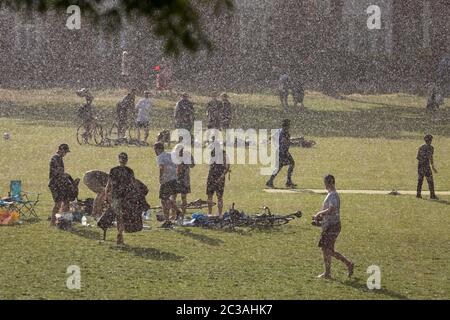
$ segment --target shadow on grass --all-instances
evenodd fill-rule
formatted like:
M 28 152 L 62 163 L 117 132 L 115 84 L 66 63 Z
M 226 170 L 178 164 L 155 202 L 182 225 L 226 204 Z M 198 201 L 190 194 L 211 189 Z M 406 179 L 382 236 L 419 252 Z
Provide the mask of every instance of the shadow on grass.
M 265 128 L 279 128 L 282 119 L 288 117 L 292 119 L 292 135 L 299 135 L 326 137 L 382 138 L 393 139 L 398 139 L 403 132 L 431 132 L 436 135 L 450 136 L 450 128 L 448 120 L 450 118 L 450 108 L 444 108 L 439 111 L 440 119 L 433 121 L 431 115 L 426 112 L 425 108 L 421 108 L 362 101 L 347 98 L 348 104 L 348 109 L 335 111 L 314 109 L 308 108 L 302 112 L 293 110 L 289 113 L 280 112 L 279 107 L 267 105 L 246 105 L 237 103 L 233 104 L 234 112 L 231 128 L 252 128 L 256 129 Z M 77 106 L 64 106 L 52 104 L 47 105 L 23 106 L 8 102 L 0 104 L 0 117 L 27 120 L 32 126 L 34 121 L 48 121 L 48 126 L 55 122 L 64 122 L 71 123 L 74 128 L 79 122 L 76 113 Z M 155 129 L 168 128 L 173 128 L 173 108 L 153 108 L 151 118 L 157 119 Z M 97 109 L 102 115 L 106 127 L 110 124 L 114 116 L 114 108 L 107 108 L 103 107 Z M 195 120 L 205 120 L 205 105 L 195 105 Z M 373 108 L 355 108 L 351 102 L 365 103 L 380 106 Z
M 223 242 L 222 240 L 209 237 L 208 236 L 195 233 L 188 229 L 184 229 L 182 230 L 176 229 L 175 232 L 184 236 L 186 236 L 198 241 L 199 241 L 208 245 L 214 246 L 218 246 L 222 244 Z
M 137 247 L 126 245 L 122 246 L 111 246 L 111 249 L 131 253 L 141 258 L 154 260 L 161 261 L 170 261 L 179 262 L 183 260 L 183 257 L 169 252 L 161 251 L 155 248 Z
M 391 298 L 403 300 L 409 300 L 411 299 L 406 296 L 391 290 L 386 289 L 382 289 L 384 288 L 378 290 L 374 289 L 375 290 L 369 290 L 366 283 L 361 283 L 361 279 L 355 278 L 353 279 L 344 281 L 338 280 L 334 280 L 337 282 L 343 285 L 351 287 L 361 291 L 361 292 L 366 293 L 372 293 L 374 294 L 386 296 Z
M 93 240 L 102 240 L 103 238 L 102 232 L 100 232 L 100 229 L 92 230 L 94 229 L 85 228 L 81 228 L 73 227 L 70 232 L 78 236 Z

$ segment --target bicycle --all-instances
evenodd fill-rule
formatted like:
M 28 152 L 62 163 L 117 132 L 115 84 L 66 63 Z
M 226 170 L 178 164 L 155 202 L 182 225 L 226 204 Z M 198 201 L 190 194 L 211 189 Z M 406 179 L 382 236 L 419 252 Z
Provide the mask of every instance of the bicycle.
M 92 122 L 87 131 L 86 130 L 85 126 L 83 124 L 78 127 L 76 135 L 77 139 L 77 142 L 81 145 L 86 144 L 90 144 L 94 143 L 96 145 L 101 144 L 104 138 L 104 131 L 102 127 L 98 122 L 98 118 L 96 117 L 95 117 Z

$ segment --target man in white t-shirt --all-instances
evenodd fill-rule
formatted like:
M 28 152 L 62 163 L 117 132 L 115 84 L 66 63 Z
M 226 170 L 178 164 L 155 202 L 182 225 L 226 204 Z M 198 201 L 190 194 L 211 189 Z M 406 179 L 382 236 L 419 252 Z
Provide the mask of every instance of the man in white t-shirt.
M 137 114 L 136 124 L 138 129 L 138 139 L 140 142 L 140 129 L 144 129 L 144 140 L 146 143 L 149 135 L 149 133 L 150 111 L 152 106 L 152 103 L 150 99 L 150 92 L 145 90 L 144 94 L 144 98 L 138 101 L 138 102 L 135 107 Z
M 177 180 L 177 166 L 172 160 L 171 153 L 164 151 L 164 144 L 160 142 L 156 142 L 153 147 L 155 152 L 157 156 L 157 164 L 158 164 L 160 173 L 159 176 L 160 187 L 159 196 L 164 214 L 166 219 L 166 222 L 170 220 L 170 210 L 177 215 L 181 214 L 176 205 L 175 198 L 179 191 L 179 186 Z
M 322 210 L 312 217 L 314 221 L 321 221 L 322 231 L 318 246 L 321 247 L 323 254 L 325 268 L 325 272 L 317 277 L 329 279 L 331 278 L 331 261 L 333 257 L 345 263 L 348 269 L 348 277 L 351 277 L 353 273 L 354 265 L 351 261 L 338 252 L 334 250 L 336 240 L 341 230 L 340 215 L 340 198 L 335 187 L 335 178 L 331 175 L 327 175 L 324 179 L 325 186 L 328 193 L 325 199 Z

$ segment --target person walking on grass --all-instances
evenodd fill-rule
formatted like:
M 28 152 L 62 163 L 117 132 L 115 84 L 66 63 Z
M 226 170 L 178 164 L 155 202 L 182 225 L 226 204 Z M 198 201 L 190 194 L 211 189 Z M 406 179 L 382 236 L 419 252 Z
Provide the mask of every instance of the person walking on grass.
M 282 123 L 282 127 L 279 138 L 278 166 L 275 171 L 265 185 L 269 188 L 274 188 L 274 180 L 284 165 L 290 166 L 288 168 L 286 186 L 288 188 L 294 188 L 298 185 L 292 182 L 292 176 L 295 165 L 295 161 L 289 151 L 290 143 L 290 119 L 285 119 Z
M 161 201 L 161 204 L 165 218 L 165 223 L 161 226 L 166 227 L 170 226 L 170 209 L 177 216 L 181 214 L 178 209 L 175 200 L 176 195 L 178 194 L 180 188 L 177 181 L 177 165 L 173 162 L 171 153 L 165 151 L 163 142 L 156 142 L 153 147 L 155 152 L 157 156 L 157 163 L 159 167 L 159 180 L 160 184 L 159 197 Z M 175 215 L 174 219 L 178 218 Z
M 325 270 L 326 271 L 318 276 L 320 278 L 331 279 L 331 263 L 333 257 L 344 263 L 347 267 L 348 271 L 348 277 L 353 276 L 354 263 L 335 250 L 335 243 L 341 230 L 340 213 L 340 198 L 335 186 L 335 178 L 331 175 L 327 175 L 324 179 L 325 187 L 328 193 L 323 204 L 323 209 L 313 216 L 313 220 L 317 221 L 321 221 L 322 230 L 318 246 L 322 249 Z
M 118 157 L 119 165 L 111 169 L 109 174 L 109 178 L 105 189 L 106 199 L 111 205 L 111 207 L 116 217 L 117 227 L 118 232 L 117 237 L 117 245 L 123 245 L 124 243 L 123 233 L 125 228 L 124 225 L 123 215 L 126 204 L 127 206 L 126 200 L 130 192 L 133 192 L 134 188 L 135 178 L 133 170 L 127 166 L 128 160 L 128 154 L 121 152 Z
M 432 145 L 433 135 L 426 135 L 424 138 L 425 143 L 419 148 L 417 156 L 418 164 L 418 171 L 417 198 L 422 198 L 421 194 L 424 177 L 426 177 L 428 183 L 430 194 L 430 199 L 435 200 L 439 200 L 435 194 L 434 184 L 433 173 L 438 173 L 434 165 L 434 161 L 433 156 L 434 152 L 434 148 Z
M 221 147 L 213 149 L 211 153 L 211 159 L 207 181 L 207 187 L 206 191 L 208 206 L 208 215 L 212 215 L 213 199 L 214 194 L 217 194 L 218 215 L 220 217 L 222 216 L 223 208 L 223 197 L 224 193 L 225 183 L 226 174 L 230 172 L 230 162 L 227 156 L 225 151 Z M 219 157 L 215 158 L 215 150 L 222 152 L 222 158 Z
M 69 179 L 69 175 L 65 171 L 63 159 L 70 151 L 68 144 L 60 144 L 56 153 L 52 157 L 49 164 L 49 181 L 48 186 L 51 192 L 54 203 L 54 206 L 52 212 L 50 225 L 55 227 L 56 223 L 56 214 L 69 211 L 69 192 L 67 189 L 67 180 Z

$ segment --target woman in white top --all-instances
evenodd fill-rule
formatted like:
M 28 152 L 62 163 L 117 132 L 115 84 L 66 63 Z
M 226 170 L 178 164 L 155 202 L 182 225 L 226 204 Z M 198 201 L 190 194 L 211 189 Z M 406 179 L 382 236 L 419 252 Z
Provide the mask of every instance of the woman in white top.
M 317 277 L 321 278 L 330 279 L 331 277 L 331 262 L 333 257 L 343 262 L 348 267 L 348 277 L 352 277 L 354 266 L 353 262 L 352 262 L 334 249 L 336 240 L 341 230 L 340 215 L 340 198 L 335 187 L 335 178 L 331 175 L 327 175 L 324 179 L 325 186 L 328 193 L 323 205 L 323 209 L 313 216 L 313 221 L 321 221 L 322 231 L 318 246 L 321 247 L 323 254 L 325 268 L 325 272 Z

